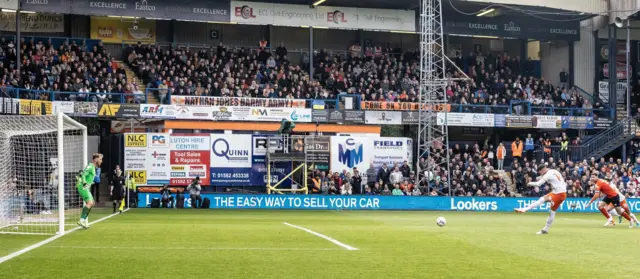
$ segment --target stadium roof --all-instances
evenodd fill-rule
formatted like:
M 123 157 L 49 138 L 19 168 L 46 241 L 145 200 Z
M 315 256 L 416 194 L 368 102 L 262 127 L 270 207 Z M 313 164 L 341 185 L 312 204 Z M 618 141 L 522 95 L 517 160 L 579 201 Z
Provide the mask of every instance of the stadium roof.
M 508 5 L 508 7 L 502 6 L 494 6 L 496 12 L 485 16 L 515 15 L 528 16 L 532 18 L 530 14 L 535 14 L 540 17 L 546 18 L 552 20 L 561 20 L 565 21 L 573 18 L 580 20 L 590 17 L 592 15 L 580 14 L 578 12 L 537 6 Z M 419 9 L 420 0 L 327 0 L 319 5 L 325 6 L 352 7 L 390 9 L 417 10 Z M 491 4 L 487 3 L 480 3 L 456 0 L 442 0 L 442 5 L 443 13 L 447 14 L 460 13 L 477 13 Z M 319 0 L 252 0 L 252 1 L 272 3 L 305 5 L 311 5 Z M 526 10 L 527 14 L 516 10 L 518 9 Z

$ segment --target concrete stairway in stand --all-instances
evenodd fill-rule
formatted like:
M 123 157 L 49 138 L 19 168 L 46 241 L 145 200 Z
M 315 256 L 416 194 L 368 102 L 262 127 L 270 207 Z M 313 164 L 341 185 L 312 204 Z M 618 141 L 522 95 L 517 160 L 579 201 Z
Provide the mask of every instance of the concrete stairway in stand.
M 507 190 L 512 193 L 516 193 L 516 196 L 520 197 L 523 196 L 519 193 L 517 193 L 516 185 L 515 184 L 511 176 L 511 174 L 503 170 L 494 170 L 500 175 L 498 176 L 502 177 L 505 182 L 507 186 Z
M 139 91 L 146 92 L 146 87 L 143 83 L 141 79 L 137 77 L 137 76 L 127 64 L 119 60 L 118 64 L 124 68 L 126 73 L 127 83 L 131 84 L 134 80 L 134 78 L 136 78 Z M 160 101 L 152 94 L 148 94 L 147 99 L 147 103 L 152 104 L 160 104 Z

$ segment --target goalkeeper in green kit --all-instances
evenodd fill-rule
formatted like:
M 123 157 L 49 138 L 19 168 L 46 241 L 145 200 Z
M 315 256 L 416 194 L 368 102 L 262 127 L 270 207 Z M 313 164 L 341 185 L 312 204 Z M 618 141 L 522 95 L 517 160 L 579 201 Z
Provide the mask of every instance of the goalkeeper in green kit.
M 98 153 L 94 153 L 92 157 L 92 162 L 88 164 L 76 179 L 76 186 L 79 194 L 85 204 L 83 208 L 81 218 L 78 222 L 78 225 L 86 229 L 89 228 L 88 216 L 91 210 L 94 205 L 94 200 L 90 190 L 92 184 L 96 175 L 96 168 L 101 166 L 103 157 L 103 155 Z

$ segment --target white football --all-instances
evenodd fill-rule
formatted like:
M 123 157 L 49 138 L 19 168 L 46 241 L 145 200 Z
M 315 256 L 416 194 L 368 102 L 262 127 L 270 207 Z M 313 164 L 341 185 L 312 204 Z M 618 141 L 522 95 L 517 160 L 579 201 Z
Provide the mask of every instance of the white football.
M 443 217 L 438 217 L 436 221 L 436 224 L 441 227 L 445 226 L 446 224 L 446 219 Z

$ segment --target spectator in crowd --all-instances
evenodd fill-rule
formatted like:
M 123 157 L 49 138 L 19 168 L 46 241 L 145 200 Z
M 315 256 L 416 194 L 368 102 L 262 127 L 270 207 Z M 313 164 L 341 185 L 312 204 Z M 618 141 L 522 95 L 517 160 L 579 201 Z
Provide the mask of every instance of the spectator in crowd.
M 566 71 L 565 68 L 562 68 L 562 70 L 559 75 L 561 86 L 562 89 L 564 89 L 568 88 L 568 83 L 569 75 Z
M 404 195 L 403 191 L 400 189 L 400 185 L 398 184 L 394 184 L 394 190 L 392 191 L 392 195 L 397 196 L 399 196 Z
M 404 179 L 403 176 L 398 167 L 395 167 L 393 171 L 389 176 L 390 183 L 395 184 L 401 183 Z
M 512 156 L 514 160 L 519 162 L 522 158 L 523 145 L 518 136 L 515 140 L 511 145 L 512 149 Z
M 526 139 L 525 140 L 525 146 L 526 156 L 527 160 L 531 160 L 533 157 L 533 152 L 535 148 L 534 140 L 531 135 L 532 134 L 528 134 Z
M 390 182 L 390 176 L 391 172 L 386 163 L 378 170 L 377 175 L 377 179 L 375 180 L 385 184 Z

